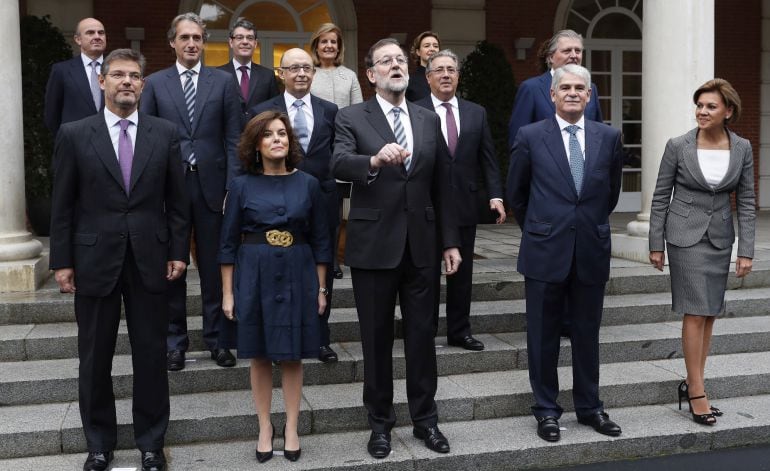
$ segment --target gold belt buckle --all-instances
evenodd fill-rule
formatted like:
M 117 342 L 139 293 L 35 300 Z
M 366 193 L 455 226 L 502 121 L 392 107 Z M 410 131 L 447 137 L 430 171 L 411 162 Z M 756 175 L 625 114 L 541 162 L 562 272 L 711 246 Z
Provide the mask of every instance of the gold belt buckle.
M 267 243 L 273 246 L 290 247 L 293 243 L 293 238 L 292 234 L 288 231 L 281 231 L 276 229 L 265 232 Z

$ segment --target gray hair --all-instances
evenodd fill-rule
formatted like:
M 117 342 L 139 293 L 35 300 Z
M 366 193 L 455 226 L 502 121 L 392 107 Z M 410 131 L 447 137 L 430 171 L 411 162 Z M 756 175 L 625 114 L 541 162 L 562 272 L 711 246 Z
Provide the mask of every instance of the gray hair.
M 235 29 L 239 27 L 248 30 L 253 31 L 256 37 L 257 31 L 256 26 L 252 22 L 245 18 L 239 17 L 236 21 L 231 28 L 229 32 L 229 37 L 233 39 Z M 205 31 L 205 26 L 204 29 Z
M 574 64 L 567 64 L 554 70 L 554 73 L 551 86 L 551 90 L 554 91 L 558 88 L 565 75 L 570 74 L 580 77 L 584 82 L 587 90 L 591 88 L 591 74 L 585 67 Z
M 427 61 L 426 68 L 426 74 L 432 70 L 432 63 L 434 59 L 441 57 L 446 57 L 450 58 L 455 62 L 456 66 L 459 66 L 459 61 L 458 57 L 454 52 L 449 49 L 443 49 L 429 57 Z
M 139 65 L 141 74 L 144 75 L 146 60 L 142 54 L 134 50 L 126 48 L 116 49 L 109 53 L 104 60 L 101 66 L 101 75 L 106 76 L 109 72 L 111 64 L 114 61 L 122 60 L 135 62 Z
M 171 43 L 176 37 L 176 31 L 178 23 L 182 21 L 189 21 L 194 23 L 201 27 L 203 31 L 202 38 L 205 43 L 208 39 L 209 35 L 206 29 L 206 25 L 200 16 L 192 12 L 187 12 L 177 16 L 172 20 L 171 25 L 167 33 L 167 38 Z
M 580 41 L 581 45 L 583 44 L 583 36 L 571 29 L 567 29 L 558 31 L 550 40 L 548 47 L 548 51 L 546 57 L 546 62 L 549 67 L 551 66 L 551 56 L 556 52 L 559 40 L 563 38 L 573 39 Z

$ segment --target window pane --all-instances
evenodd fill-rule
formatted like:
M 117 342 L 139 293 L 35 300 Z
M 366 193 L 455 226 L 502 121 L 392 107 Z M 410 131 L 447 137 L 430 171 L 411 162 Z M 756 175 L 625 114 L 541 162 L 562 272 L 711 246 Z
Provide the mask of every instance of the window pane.
M 642 51 L 623 51 L 623 72 L 642 72 Z
M 611 72 L 611 51 L 601 50 L 590 50 L 590 69 L 592 73 L 601 72 Z
M 622 192 L 641 192 L 641 171 L 631 170 L 633 171 L 624 171 L 622 179 Z
M 230 60 L 228 43 L 214 42 L 207 43 L 204 51 L 203 62 L 205 66 L 218 66 L 226 63 Z
M 332 20 L 327 7 L 326 4 L 322 4 L 302 14 L 301 18 L 303 25 L 304 31 L 316 31 L 320 25 L 324 23 L 330 23 Z
M 570 29 L 586 37 L 587 35 L 588 22 L 580 18 L 576 15 L 570 14 L 567 21 L 566 29 Z
M 571 7 L 572 12 L 576 13 L 586 18 L 591 19 L 600 11 L 599 7 L 597 5 L 595 0 L 574 0 Z
M 603 98 L 599 100 L 599 105 L 601 109 L 602 115 L 604 121 L 608 122 L 612 119 L 611 106 L 611 100 L 608 98 Z
M 226 2 L 204 2 L 201 6 L 199 16 L 206 22 L 207 30 L 216 29 L 229 29 L 230 12 L 217 3 L 228 3 Z
M 297 25 L 290 13 L 280 5 L 269 2 L 260 2 L 250 6 L 243 11 L 242 16 L 253 22 L 258 30 L 271 31 L 298 31 Z
M 642 106 L 641 103 L 641 99 L 628 98 L 624 98 L 622 104 L 622 108 L 623 112 L 622 119 L 625 121 L 631 120 L 634 121 L 641 121 L 641 110 Z
M 622 137 L 624 145 L 633 145 L 631 144 L 640 145 L 641 143 L 641 123 L 623 123 L 622 128 Z
M 596 74 L 592 74 L 592 80 L 597 87 L 598 91 L 601 96 L 608 96 L 612 94 L 611 81 L 612 77 L 610 75 Z
M 627 39 L 641 39 L 641 32 L 636 23 L 627 15 L 620 13 L 611 13 L 602 18 L 596 25 L 593 31 L 592 38 Z
M 640 97 L 642 94 L 642 75 L 631 75 L 623 74 L 623 96 L 629 96 Z

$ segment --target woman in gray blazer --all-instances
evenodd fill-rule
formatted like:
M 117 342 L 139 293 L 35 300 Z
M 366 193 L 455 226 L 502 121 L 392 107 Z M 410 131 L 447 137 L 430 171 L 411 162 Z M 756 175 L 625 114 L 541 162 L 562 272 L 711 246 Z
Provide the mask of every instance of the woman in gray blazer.
M 755 202 L 752 149 L 749 141 L 738 136 L 726 127 L 738 120 L 741 110 L 740 98 L 734 88 L 725 80 L 717 78 L 707 82 L 695 91 L 693 97 L 697 127 L 684 135 L 668 140 L 662 159 L 651 207 L 649 240 L 650 260 L 655 268 L 662 271 L 664 263 L 664 250 L 668 250 L 672 295 L 672 310 L 683 314 L 682 341 L 687 377 L 678 387 L 679 406 L 684 398 L 696 423 L 712 426 L 723 413 L 710 405 L 705 393 L 704 372 L 715 316 L 724 313 L 724 296 L 735 234 L 730 196 L 735 191 L 738 223 L 738 240 L 736 276 L 743 277 L 751 271 L 754 248 L 755 222 Z

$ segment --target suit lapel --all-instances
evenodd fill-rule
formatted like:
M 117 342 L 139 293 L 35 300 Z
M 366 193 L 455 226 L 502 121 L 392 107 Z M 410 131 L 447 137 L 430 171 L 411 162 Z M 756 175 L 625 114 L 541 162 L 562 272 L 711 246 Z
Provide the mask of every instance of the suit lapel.
M 192 134 L 192 130 L 188 112 L 182 89 L 182 84 L 181 79 L 175 66 L 168 69 L 166 84 L 167 89 L 176 107 L 181 119 L 180 120 L 184 125 L 190 134 Z M 197 96 L 196 98 L 196 105 L 197 103 Z
M 322 133 L 324 116 L 324 110 L 321 105 L 317 99 L 311 95 L 311 104 L 313 116 L 313 128 L 310 141 L 308 144 L 308 150 L 307 154 L 310 154 L 314 146 L 320 137 L 319 134 Z
M 121 188 L 124 188 L 123 180 L 116 153 L 111 140 L 109 131 L 107 127 L 103 113 L 94 116 L 92 127 L 91 143 L 97 155 L 109 173 L 115 180 Z
M 412 153 L 411 154 L 412 158 L 410 166 L 410 173 L 414 172 L 424 159 L 420 159 L 419 157 L 421 150 L 422 138 L 424 135 L 425 125 L 423 112 L 424 108 L 404 101 L 407 106 L 412 129 L 413 145 Z
M 388 143 L 395 142 L 395 136 L 376 98 L 372 98 L 366 102 L 365 109 L 367 113 L 366 119 L 379 135 Z
M 200 76 L 198 80 L 196 91 L 195 102 L 194 117 L 192 125 L 192 132 L 195 133 L 200 123 L 201 119 L 208 96 L 213 88 L 213 72 L 209 68 L 202 66 L 200 70 Z
M 249 87 L 248 100 L 251 100 L 255 91 L 257 87 L 257 83 L 259 82 L 259 75 L 262 75 L 257 73 L 257 64 L 251 62 L 250 74 L 249 79 L 250 79 L 249 83 Z
M 86 74 L 80 54 L 72 59 L 69 72 L 72 78 L 73 83 L 77 85 L 76 87 L 80 92 L 84 100 L 91 105 L 96 112 L 100 111 L 95 108 L 93 97 L 91 93 L 89 78 Z
M 585 168 L 583 180 L 585 189 L 585 182 L 587 177 L 596 165 L 599 158 L 599 153 L 602 143 L 602 137 L 598 130 L 598 127 L 594 123 L 587 119 L 585 119 L 585 140 L 586 144 L 585 155 Z
M 685 165 L 693 177 L 705 190 L 710 191 L 713 189 L 711 187 L 706 181 L 699 164 L 697 154 L 697 128 L 687 133 L 685 137 L 685 145 L 683 149 L 682 148 Z
M 573 193 L 577 198 L 577 192 L 568 161 L 568 157 L 565 149 L 561 131 L 555 118 L 551 118 L 548 123 L 546 129 L 546 133 L 544 136 L 544 141 L 547 149 L 555 164 L 560 171 L 563 177 L 567 182 Z
M 140 115 L 138 123 L 135 146 L 132 167 L 130 182 L 132 192 L 141 174 L 152 156 L 153 148 L 151 140 L 151 135 L 152 127 L 147 118 Z
M 551 112 L 555 112 L 555 108 L 552 101 L 550 93 L 550 89 L 552 81 L 552 76 L 549 70 L 540 76 L 539 80 L 540 86 L 540 90 L 544 97 L 546 103 L 549 103 L 551 106 Z
M 714 190 L 718 191 L 721 190 L 732 183 L 735 179 L 739 178 L 742 169 L 743 159 L 743 153 L 740 148 L 737 137 L 732 131 L 727 131 L 730 139 L 730 146 L 729 163 L 727 171 L 724 177 Z
M 455 118 L 460 120 L 460 127 L 455 155 L 451 157 L 453 160 L 460 156 L 465 155 L 464 148 L 464 144 L 468 139 L 463 139 L 463 135 L 472 131 L 474 124 L 480 121 L 474 114 L 473 110 L 464 100 L 458 99 L 458 117 Z M 471 154 L 474 159 L 478 157 L 476 157 L 475 153 Z

